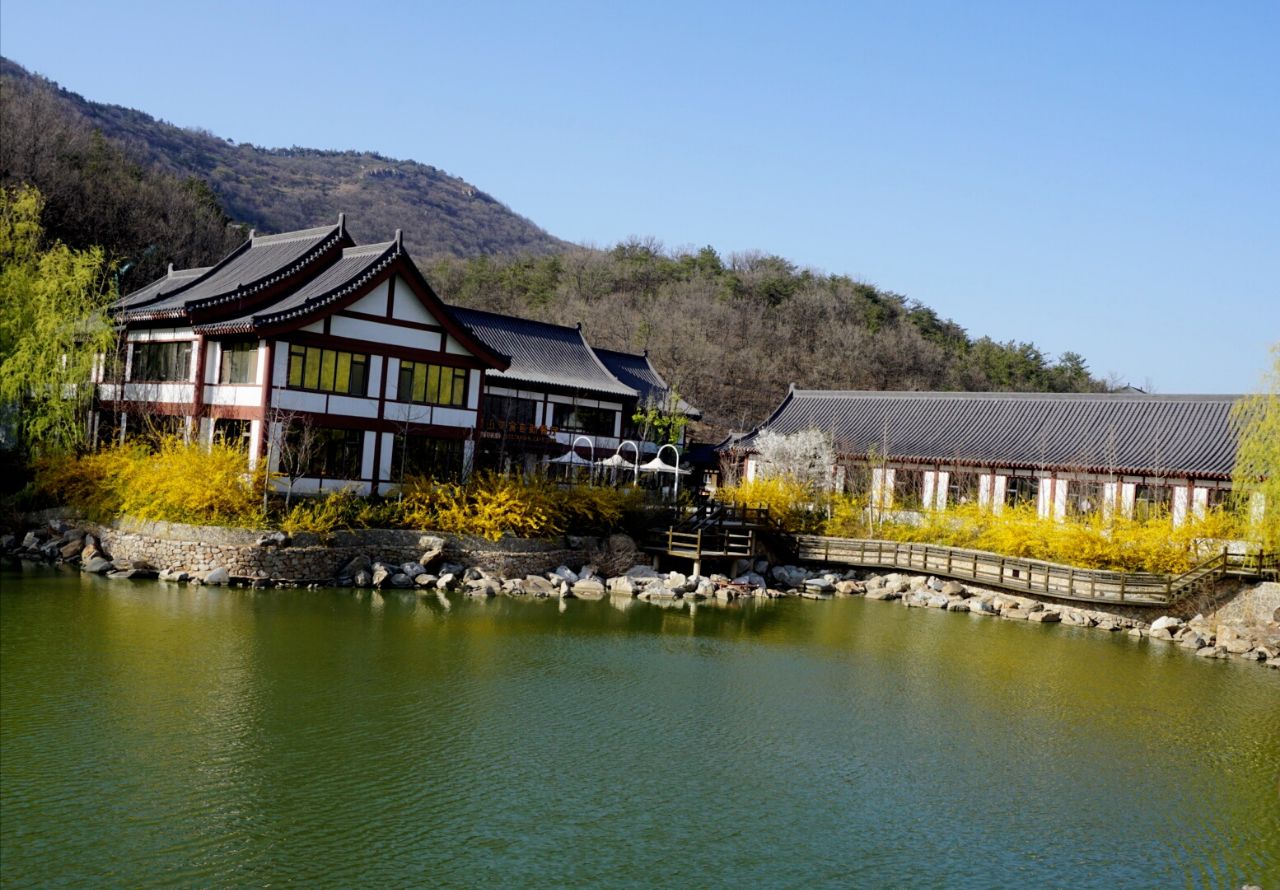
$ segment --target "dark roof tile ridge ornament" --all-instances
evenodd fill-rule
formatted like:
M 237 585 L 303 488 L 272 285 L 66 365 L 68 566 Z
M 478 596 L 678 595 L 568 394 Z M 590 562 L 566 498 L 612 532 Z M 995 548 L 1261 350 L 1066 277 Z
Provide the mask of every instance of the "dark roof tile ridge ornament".
M 165 296 L 172 296 L 197 285 L 207 276 L 211 277 L 222 267 L 257 245 L 287 243 L 313 238 L 326 232 L 332 232 L 331 236 L 325 239 L 285 269 L 257 282 L 246 288 L 239 281 L 235 289 L 226 294 L 187 302 L 180 307 L 154 312 L 139 309 L 131 312 L 127 309 L 122 313 L 124 320 L 145 321 L 175 319 L 182 318 L 194 309 L 219 305 L 249 296 L 295 273 L 322 253 L 341 241 L 345 234 L 344 222 L 345 214 L 340 214 L 337 226 L 323 226 L 279 235 L 257 236 L 252 229 L 248 239 L 212 266 L 206 267 L 191 282 Z
M 331 229 L 340 234 L 345 232 L 345 214 L 340 213 L 338 224 L 314 227 L 309 229 L 264 235 L 258 235 L 255 230 L 251 230 L 250 239 L 254 244 L 274 244 L 305 240 L 315 237 Z
M 316 297 L 311 298 L 298 306 L 286 311 L 252 316 L 246 319 L 195 326 L 195 330 L 200 333 L 221 334 L 249 332 L 261 326 L 279 323 L 310 312 L 349 293 L 382 270 L 401 253 L 400 246 L 393 241 L 369 245 L 360 245 L 344 249 L 343 256 L 351 255 L 357 256 L 382 252 L 386 254 L 356 277 L 345 281 Z
M 239 282 L 234 290 L 226 294 L 194 301 L 187 304 L 177 312 L 184 312 L 193 309 L 219 305 L 248 296 L 271 286 L 291 276 L 313 261 L 320 254 L 325 252 L 341 241 L 344 233 L 341 225 L 334 227 L 323 227 L 313 230 L 317 234 L 331 228 L 334 233 L 287 267 L 266 278 L 258 280 L 247 287 Z M 270 243 L 285 243 L 296 240 L 308 240 L 304 238 L 292 238 Z M 257 243 L 262 243 L 260 238 Z
M 255 320 L 260 317 L 264 324 L 278 323 L 307 314 L 356 290 L 387 267 L 402 253 L 401 244 L 395 241 L 365 247 L 382 248 L 382 254 L 376 262 L 367 267 L 358 275 L 313 298 L 308 299 L 298 306 L 284 312 L 255 316 Z

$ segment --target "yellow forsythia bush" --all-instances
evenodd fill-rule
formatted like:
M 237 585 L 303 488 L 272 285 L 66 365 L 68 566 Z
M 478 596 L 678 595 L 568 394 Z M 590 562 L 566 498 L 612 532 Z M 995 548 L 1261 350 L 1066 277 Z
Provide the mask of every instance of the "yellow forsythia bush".
M 787 476 L 774 476 L 742 482 L 734 486 L 720 487 L 715 494 L 717 499 L 734 506 L 745 508 L 767 508 L 771 518 L 786 530 L 797 533 L 818 530 L 826 519 L 826 504 L 805 484 Z
M 265 522 L 261 507 L 264 479 L 261 472 L 249 472 L 245 451 L 220 443 L 207 448 L 188 444 L 175 437 L 161 439 L 154 451 L 138 443 L 116 446 L 82 456 L 51 459 L 37 465 L 36 484 L 45 492 L 101 521 L 123 514 L 145 519 L 197 524 L 240 526 L 256 526 Z
M 1235 515 L 1214 510 L 1201 517 L 1189 517 L 1185 523 L 1175 528 L 1166 514 L 1141 520 L 1118 516 L 1108 519 L 1099 514 L 1057 521 L 1039 517 L 1033 507 L 1010 507 L 997 514 L 971 504 L 943 511 L 922 514 L 918 523 L 892 521 L 875 524 L 870 534 L 876 538 L 963 547 L 1090 568 L 1167 573 L 1182 573 L 1219 550 L 1222 541 L 1238 539 L 1242 530 Z M 843 534 L 828 524 L 829 534 Z

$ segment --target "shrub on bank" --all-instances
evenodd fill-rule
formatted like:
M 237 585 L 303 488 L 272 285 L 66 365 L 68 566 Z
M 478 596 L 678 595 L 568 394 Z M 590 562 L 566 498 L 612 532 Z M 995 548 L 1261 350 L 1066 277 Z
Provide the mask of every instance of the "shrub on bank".
M 138 443 L 120 445 L 77 457 L 73 456 L 44 460 L 37 464 L 36 483 L 38 488 L 101 522 L 124 514 L 143 519 L 186 523 L 249 527 L 263 524 L 262 493 L 265 480 L 261 472 L 248 472 L 244 452 L 221 442 L 206 449 L 187 445 L 177 438 L 163 438 L 153 449 Z
M 1118 516 L 1108 519 L 1098 515 L 1058 520 L 1039 517 L 1032 506 L 1006 508 L 999 515 L 970 503 L 943 511 L 920 514 L 919 522 L 889 521 L 877 523 L 867 531 L 870 536 L 887 540 L 929 543 L 989 551 L 1012 556 L 1040 559 L 1088 568 L 1165 573 L 1182 573 L 1220 549 L 1222 541 L 1238 539 L 1243 531 L 1237 518 L 1229 513 L 1214 509 L 1202 517 L 1189 517 L 1182 525 L 1174 527 L 1167 513 L 1142 520 Z
M 290 534 L 310 532 L 325 538 L 338 530 L 372 528 L 430 529 L 497 540 L 505 533 L 525 537 L 545 537 L 567 532 L 606 533 L 628 525 L 643 508 L 644 494 L 637 489 L 590 485 L 562 488 L 544 479 L 507 478 L 482 472 L 463 484 L 411 477 L 397 499 L 369 499 L 345 489 L 315 497 L 294 498 L 288 506 L 273 496 L 263 512 L 263 493 L 268 481 L 262 471 L 248 472 L 245 451 L 221 443 L 205 448 L 174 437 L 160 440 L 154 447 L 139 443 L 117 446 L 80 456 L 46 460 L 37 466 L 37 491 L 77 509 L 96 521 L 105 522 L 120 516 L 201 525 L 256 527 L 275 525 Z

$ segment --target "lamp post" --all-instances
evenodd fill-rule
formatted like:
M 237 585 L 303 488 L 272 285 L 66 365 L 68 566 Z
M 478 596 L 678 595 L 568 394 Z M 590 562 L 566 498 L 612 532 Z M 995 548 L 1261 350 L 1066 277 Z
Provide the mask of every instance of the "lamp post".
M 666 448 L 672 448 L 675 457 L 673 477 L 674 477 L 673 498 L 678 501 L 679 477 L 679 469 L 680 455 L 679 450 L 674 444 L 668 443 L 661 446 L 656 454 L 659 459 Z
M 576 455 L 576 447 L 579 440 L 585 440 L 590 450 L 592 471 L 594 468 L 594 441 L 590 437 L 583 435 L 577 435 L 574 439 L 571 445 L 570 455 L 571 455 L 570 461 L 572 465 L 573 457 L 571 456 Z
M 629 440 L 624 440 L 618 447 L 615 454 L 620 456 L 621 451 L 625 446 L 630 445 L 633 449 L 635 453 L 634 471 L 633 480 L 633 485 L 638 484 L 638 476 L 640 451 L 636 442 Z

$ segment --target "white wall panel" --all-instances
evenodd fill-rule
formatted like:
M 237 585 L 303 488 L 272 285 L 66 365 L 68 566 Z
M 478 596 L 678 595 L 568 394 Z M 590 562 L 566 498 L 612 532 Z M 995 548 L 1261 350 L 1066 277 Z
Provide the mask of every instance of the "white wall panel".
M 393 316 L 398 319 L 423 324 L 438 324 L 439 320 L 433 316 L 419 300 L 405 280 L 400 276 L 396 276 L 395 298 L 393 308 Z
M 124 388 L 124 400 L 129 401 L 159 402 L 168 403 L 189 404 L 194 401 L 194 383 L 125 383 Z
M 477 421 L 476 411 L 454 408 L 435 407 L 432 412 L 432 422 L 438 425 L 454 427 L 471 428 L 475 426 Z
M 261 402 L 262 388 L 256 385 L 240 385 L 216 384 L 205 387 L 205 403 L 211 405 L 250 407 L 259 406 Z
M 287 411 L 303 411 L 315 413 L 325 413 L 327 399 L 324 394 L 285 389 L 281 389 L 275 392 L 274 402 L 275 406 Z
M 371 292 L 347 308 L 351 311 L 380 316 L 385 316 L 387 312 L 387 305 L 388 283 L 384 281 L 375 287 Z
M 338 415 L 367 418 L 373 418 L 377 416 L 377 399 L 360 398 L 348 396 L 330 395 L 328 399 L 328 413 Z
M 331 335 L 367 341 L 373 344 L 385 344 L 430 351 L 440 351 L 441 334 L 364 320 L 335 316 L 331 319 L 330 330 Z

